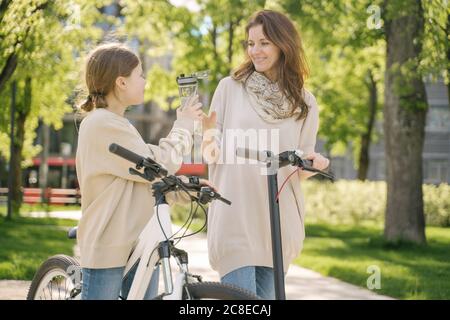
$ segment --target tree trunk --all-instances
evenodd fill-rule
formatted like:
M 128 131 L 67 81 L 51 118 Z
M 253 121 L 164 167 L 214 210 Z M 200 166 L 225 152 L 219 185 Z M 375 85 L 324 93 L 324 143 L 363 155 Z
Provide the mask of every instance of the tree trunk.
M 446 54 L 447 58 L 447 77 L 450 78 L 450 41 L 447 40 L 446 44 L 447 50 Z M 446 34 L 448 40 L 448 38 L 450 34 L 450 15 L 447 15 Z M 447 85 L 447 89 L 449 106 L 450 108 L 450 79 L 448 79 Z
M 423 30 L 423 14 L 420 0 L 408 2 L 408 6 L 403 6 L 402 10 L 392 9 L 400 4 L 394 1 L 394 5 L 387 1 L 386 14 L 389 19 L 385 20 L 387 47 L 385 90 L 384 123 L 387 181 L 387 201 L 384 236 L 388 242 L 412 242 L 421 244 L 426 242 L 422 187 L 422 155 L 424 140 L 424 132 L 427 108 L 424 83 L 417 69 L 417 63 L 421 48 L 421 38 Z M 398 16 L 398 12 L 403 12 L 403 16 Z
M 235 25 L 231 17 L 230 16 L 229 25 L 229 29 L 228 48 L 227 52 L 228 54 L 228 69 L 231 70 L 232 65 L 233 51 L 233 47 L 234 29 Z
M 213 27 L 211 31 L 211 39 L 213 46 L 213 50 L 214 58 L 216 59 L 218 57 L 217 44 L 217 28 L 215 24 L 213 24 Z
M 11 192 L 12 200 L 12 210 L 15 215 L 19 214 L 22 201 L 22 165 L 21 167 L 23 145 L 25 138 L 25 123 L 31 109 L 31 79 L 27 78 L 25 81 L 24 93 L 23 98 L 16 112 L 16 126 L 13 150 L 14 156 L 13 154 L 14 159 L 13 166 L 10 173 L 13 177 L 13 183 Z
M 45 191 L 48 185 L 48 163 L 50 143 L 50 130 L 49 126 L 42 122 L 41 126 L 42 140 L 42 151 L 40 156 L 41 160 L 39 168 L 39 187 L 42 191 L 42 202 L 44 203 L 48 202 L 45 196 Z
M 369 158 L 369 151 L 374 122 L 377 109 L 378 98 L 377 95 L 377 88 L 376 83 L 373 77 L 371 70 L 369 70 L 368 73 L 369 83 L 368 81 L 369 97 L 369 117 L 368 122 L 366 127 L 367 129 L 365 133 L 361 137 L 361 147 L 359 160 L 358 175 L 358 179 L 363 181 L 367 179 L 367 174 L 368 172 L 370 159 Z
M 238 27 L 243 17 L 239 15 L 233 20 L 230 16 L 229 23 L 229 29 L 228 48 L 228 70 L 230 71 L 232 67 L 232 66 L 234 51 L 233 45 L 234 35 L 235 28 Z

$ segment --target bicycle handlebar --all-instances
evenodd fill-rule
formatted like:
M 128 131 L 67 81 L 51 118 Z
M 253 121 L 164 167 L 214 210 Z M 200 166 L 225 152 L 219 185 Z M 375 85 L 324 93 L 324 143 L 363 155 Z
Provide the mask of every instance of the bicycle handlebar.
M 109 146 L 109 151 L 135 164 L 137 169 L 139 169 L 143 167 L 152 169 L 156 171 L 155 173 L 159 176 L 167 176 L 168 174 L 167 170 L 165 169 L 156 162 L 150 158 L 145 158 L 115 143 L 114 143 Z
M 198 198 L 194 198 L 203 204 L 206 204 L 216 199 L 221 201 L 231 206 L 231 202 L 223 197 L 213 189 L 209 187 L 194 183 L 185 183 L 179 178 L 173 175 L 168 175 L 168 171 L 159 164 L 150 158 L 145 158 L 117 144 L 114 143 L 109 146 L 109 151 L 135 164 L 137 169 L 144 168 L 144 174 L 131 168 L 130 169 L 130 174 L 138 175 L 151 182 L 156 177 L 160 177 L 165 186 L 164 193 L 167 193 L 171 191 L 175 191 L 178 187 L 186 191 L 198 191 Z

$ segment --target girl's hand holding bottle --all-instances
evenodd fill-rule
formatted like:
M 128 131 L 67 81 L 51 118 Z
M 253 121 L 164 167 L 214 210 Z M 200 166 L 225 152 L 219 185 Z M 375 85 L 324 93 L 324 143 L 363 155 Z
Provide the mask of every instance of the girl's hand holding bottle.
M 195 121 L 202 121 L 204 115 L 202 109 L 202 103 L 199 102 L 199 97 L 200 96 L 196 95 L 187 100 L 184 106 L 179 107 L 177 110 L 177 119 L 189 119 Z

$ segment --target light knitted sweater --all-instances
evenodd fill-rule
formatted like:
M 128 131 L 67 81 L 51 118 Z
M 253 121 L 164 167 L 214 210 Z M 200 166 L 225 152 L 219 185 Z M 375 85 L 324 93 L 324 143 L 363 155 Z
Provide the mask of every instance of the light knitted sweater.
M 260 118 L 250 104 L 249 96 L 241 83 L 227 77 L 220 81 L 212 100 L 211 111 L 217 111 L 217 127 L 222 134 L 219 144 L 221 160 L 209 166 L 209 178 L 224 197 L 233 202 L 231 206 L 215 200 L 209 207 L 208 228 L 208 244 L 210 265 L 222 276 L 238 268 L 245 266 L 262 266 L 273 267 L 267 177 L 261 174 L 261 165 L 247 163 L 238 165 L 235 153 L 236 142 L 240 139 L 249 141 L 252 129 L 257 131 L 258 145 L 249 145 L 250 149 L 268 149 L 278 153 L 283 151 L 299 149 L 307 153 L 314 151 L 319 124 L 319 113 L 316 101 L 313 95 L 305 90 L 305 101 L 310 108 L 307 118 L 299 121 L 292 117 L 277 123 L 268 123 Z M 290 178 L 279 197 L 284 267 L 286 273 L 291 262 L 301 251 L 305 235 L 304 228 L 305 210 L 300 178 L 300 174 L 296 173 Z M 278 170 L 278 188 L 296 168 L 288 166 Z M 277 142 L 279 146 L 278 150 L 274 147 Z M 222 163 L 226 161 L 234 164 Z M 271 139 L 272 132 L 275 138 Z
M 140 155 L 152 158 L 163 166 L 172 174 L 178 170 L 182 162 L 182 156 L 190 153 L 192 145 L 193 120 L 176 120 L 172 129 L 167 138 L 161 139 L 158 146 L 146 144 L 136 129 L 127 119 L 105 109 L 96 109 L 87 115 L 80 125 L 76 158 L 77 175 L 80 185 L 82 204 L 82 217 L 80 221 L 77 236 L 81 257 L 81 266 L 85 268 L 108 268 L 124 266 L 132 248 L 140 233 L 153 214 L 154 201 L 149 182 L 137 176 L 129 175 L 129 168 L 134 167 L 132 163 L 110 152 L 108 147 L 112 143 L 116 143 Z

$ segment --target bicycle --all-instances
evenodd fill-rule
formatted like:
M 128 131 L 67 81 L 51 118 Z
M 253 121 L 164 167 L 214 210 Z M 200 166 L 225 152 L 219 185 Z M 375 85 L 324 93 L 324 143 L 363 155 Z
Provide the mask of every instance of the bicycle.
M 160 165 L 153 160 L 139 155 L 116 144 L 110 144 L 109 151 L 134 163 L 135 168 L 129 168 L 130 174 L 137 175 L 152 183 L 153 196 L 155 200 L 154 214 L 141 233 L 136 244 L 129 257 L 123 277 L 125 279 L 133 267 L 138 266 L 126 300 L 142 300 L 144 296 L 154 270 L 158 266 L 163 270 L 164 292 L 153 299 L 171 300 L 212 299 L 235 300 L 255 300 L 259 298 L 251 292 L 232 285 L 213 282 L 203 282 L 201 276 L 190 273 L 188 267 L 188 252 L 176 248 L 175 240 L 179 241 L 185 237 L 188 226 L 182 236 L 175 238 L 176 233 L 172 233 L 172 224 L 168 205 L 165 196 L 170 192 L 182 190 L 187 193 L 191 200 L 191 209 L 190 214 L 183 228 L 193 217 L 199 206 L 206 213 L 204 205 L 214 200 L 219 200 L 229 205 L 232 203 L 224 198 L 212 188 L 200 185 L 198 179 L 190 179 L 189 183 L 184 182 L 178 177 L 171 175 Z M 27 300 L 33 300 L 40 299 L 77 300 L 81 299 L 81 292 L 82 270 L 78 262 L 75 258 L 65 255 L 56 255 L 45 261 L 36 272 L 29 289 Z M 172 276 L 171 257 L 175 259 L 178 269 L 174 282 Z M 72 239 L 76 239 L 76 227 L 70 230 L 68 236 Z M 193 215 L 193 205 L 195 201 L 198 205 Z M 160 181 L 154 182 L 158 177 Z M 143 168 L 143 173 L 138 171 Z

